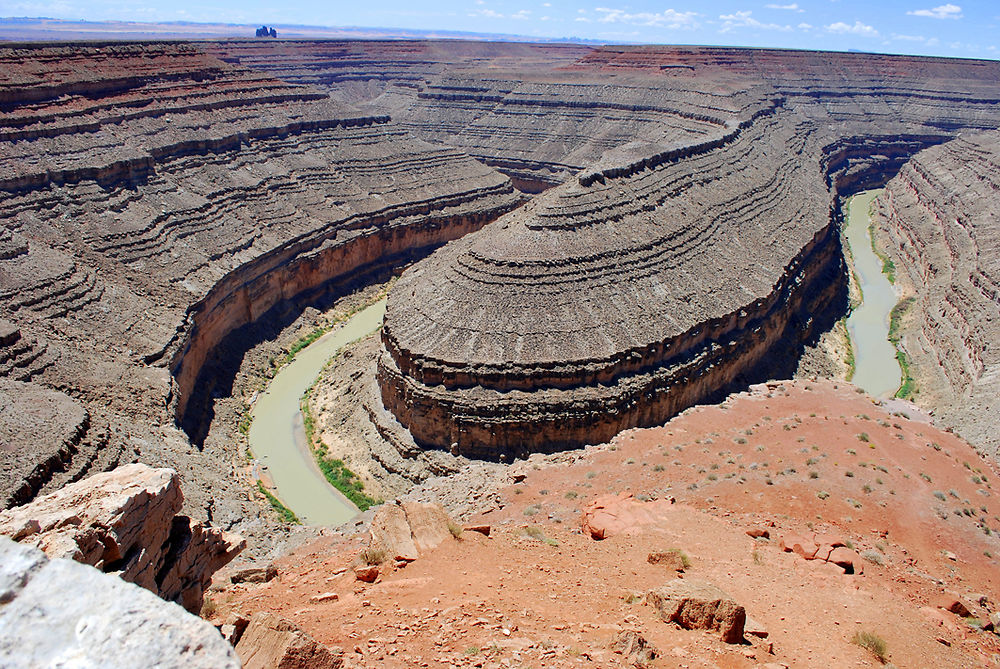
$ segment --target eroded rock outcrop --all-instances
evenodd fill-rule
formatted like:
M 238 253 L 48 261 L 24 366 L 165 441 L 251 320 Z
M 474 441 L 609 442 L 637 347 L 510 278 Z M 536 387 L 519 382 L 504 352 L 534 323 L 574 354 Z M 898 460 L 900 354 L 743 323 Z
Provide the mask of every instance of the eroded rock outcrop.
M 0 532 L 23 544 L 38 547 L 51 557 L 72 559 L 109 573 L 113 573 L 193 612 L 198 612 L 213 573 L 233 559 L 244 546 L 243 540 L 236 535 L 205 527 L 180 514 L 183 502 L 178 474 L 168 469 L 154 469 L 141 464 L 131 464 L 70 484 L 56 492 L 39 498 L 27 505 L 0 512 Z
M 964 436 L 995 458 L 1000 446 L 995 427 L 1000 411 L 995 399 L 1000 391 L 997 372 L 1000 367 L 1000 349 L 995 345 L 1000 319 L 1000 267 L 995 260 L 1000 247 L 996 224 L 1000 207 L 1000 133 L 992 132 L 965 136 L 917 154 L 888 185 L 875 204 L 876 219 L 885 245 L 895 260 L 895 274 L 904 296 L 894 317 L 903 348 L 913 361 L 918 403 L 933 408 L 946 424 L 956 425 Z
M 0 537 L 0 665 L 13 669 L 60 666 L 127 668 L 140 666 L 185 669 L 239 669 L 240 663 L 232 648 L 210 624 L 134 585 L 85 565 L 66 559 L 49 559 L 41 551 Z
M 234 441 L 223 439 L 200 452 L 217 400 L 230 392 L 234 370 L 248 346 L 279 331 L 310 305 L 324 304 L 371 278 L 423 255 L 444 242 L 475 229 L 522 202 L 508 178 L 452 148 L 431 145 L 413 137 L 382 114 L 334 101 L 324 91 L 291 84 L 211 56 L 195 45 L 179 43 L 34 44 L 0 50 L 0 316 L 0 375 L 70 393 L 96 424 L 107 424 L 111 449 L 175 468 L 188 482 L 188 514 L 253 531 L 258 513 L 233 467 Z M 62 447 L 58 440 L 41 448 L 46 454 Z
M 576 182 L 543 193 L 524 208 L 445 248 L 403 275 L 389 299 L 377 371 L 384 404 L 419 443 L 478 458 L 510 458 L 604 441 L 626 428 L 659 423 L 688 406 L 754 377 L 760 365 L 781 368 L 776 351 L 793 349 L 813 333 L 814 315 L 836 313 L 843 298 L 843 265 L 832 201 L 819 166 L 819 149 L 775 100 L 767 99 L 713 139 L 697 145 L 668 147 L 644 158 L 625 153 L 583 172 Z

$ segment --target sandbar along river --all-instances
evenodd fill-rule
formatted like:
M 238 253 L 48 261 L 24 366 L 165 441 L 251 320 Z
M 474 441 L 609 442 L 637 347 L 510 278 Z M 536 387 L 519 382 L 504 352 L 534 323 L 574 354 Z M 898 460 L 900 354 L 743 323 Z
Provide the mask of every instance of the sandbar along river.
M 327 481 L 319 469 L 306 441 L 299 400 L 313 383 L 327 361 L 342 347 L 375 331 L 381 325 L 386 307 L 386 300 L 382 299 L 357 313 L 338 327 L 317 340 L 297 354 L 292 362 L 280 369 L 254 404 L 248 442 L 253 454 L 264 466 L 274 485 L 277 497 L 307 525 L 338 525 L 350 520 L 359 510 Z
M 847 204 L 847 225 L 846 234 L 854 260 L 855 271 L 863 294 L 863 301 L 859 307 L 853 310 L 847 320 L 853 347 L 856 369 L 852 382 L 874 397 L 892 397 L 901 385 L 901 373 L 894 345 L 888 340 L 889 326 L 889 315 L 898 300 L 895 289 L 882 272 L 882 261 L 873 251 L 869 231 L 870 220 L 869 209 L 872 202 L 882 191 L 870 190 L 851 197 Z

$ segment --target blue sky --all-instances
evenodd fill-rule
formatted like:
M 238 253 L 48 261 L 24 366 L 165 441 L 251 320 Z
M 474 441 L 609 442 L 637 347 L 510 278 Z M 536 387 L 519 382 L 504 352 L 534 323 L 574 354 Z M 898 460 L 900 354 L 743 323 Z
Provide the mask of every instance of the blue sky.
M 612 0 L 573 3 L 556 0 L 437 0 L 428 3 L 410 0 L 379 0 L 375 2 L 330 2 L 326 0 L 308 0 L 279 3 L 270 0 L 15 0 L 0 0 L 0 16 L 43 16 L 74 19 L 142 21 L 178 21 L 384 27 L 502 33 L 544 37 L 572 37 L 610 41 L 682 44 L 709 44 L 872 51 L 986 58 L 1000 58 L 1000 3 L 996 0 L 951 0 L 681 0 L 616 2 Z

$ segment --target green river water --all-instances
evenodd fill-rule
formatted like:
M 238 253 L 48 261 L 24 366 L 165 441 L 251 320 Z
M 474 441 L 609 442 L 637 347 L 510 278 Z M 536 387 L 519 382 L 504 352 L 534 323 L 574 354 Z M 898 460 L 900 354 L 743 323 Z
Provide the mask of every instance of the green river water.
M 870 220 L 869 211 L 872 202 L 882 190 L 871 190 L 853 196 L 848 202 L 846 235 L 854 260 L 855 270 L 863 296 L 863 303 L 848 316 L 847 323 L 851 336 L 856 368 L 852 382 L 874 397 L 892 397 L 901 384 L 901 372 L 893 344 L 888 341 L 889 315 L 898 300 L 895 289 L 882 272 L 882 262 L 872 249 L 869 231 Z
M 338 525 L 350 520 L 359 510 L 345 497 L 327 482 L 317 465 L 307 443 L 299 404 L 302 396 L 313 383 L 326 362 L 342 347 L 375 331 L 382 324 L 387 301 L 383 299 L 357 313 L 338 327 L 317 340 L 297 354 L 292 362 L 280 369 L 254 404 L 251 414 L 252 420 L 248 436 L 250 448 L 274 483 L 276 496 L 307 525 Z

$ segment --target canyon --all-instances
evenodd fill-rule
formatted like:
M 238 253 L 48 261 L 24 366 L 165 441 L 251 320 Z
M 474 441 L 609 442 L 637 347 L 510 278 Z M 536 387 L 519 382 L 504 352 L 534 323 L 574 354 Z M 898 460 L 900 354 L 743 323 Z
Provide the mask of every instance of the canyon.
M 594 503 L 582 466 L 601 471 L 600 492 L 650 491 L 643 477 L 613 478 L 655 449 L 690 452 L 661 464 L 657 495 L 698 509 L 665 515 L 690 539 L 696 525 L 755 496 L 756 522 L 778 522 L 789 536 L 817 519 L 815 482 L 791 482 L 787 467 L 758 477 L 749 463 L 725 481 L 686 475 L 712 465 L 692 453 L 721 435 L 699 424 L 698 441 L 667 439 L 660 430 L 691 430 L 703 412 L 746 411 L 748 436 L 770 420 L 756 403 L 774 399 L 789 434 L 820 404 L 823 422 L 852 424 L 836 433 L 816 419 L 802 439 L 852 439 L 869 411 L 886 431 L 877 442 L 909 449 L 861 498 L 850 480 L 822 491 L 866 502 L 822 521 L 872 547 L 857 526 L 890 512 L 909 519 L 903 500 L 919 497 L 926 513 L 894 525 L 890 569 L 876 571 L 876 582 L 918 578 L 887 605 L 865 608 L 866 622 L 945 590 L 993 589 L 996 509 L 988 499 L 998 444 L 994 346 L 998 294 L 993 265 L 1000 115 L 1000 64 L 989 61 L 731 48 L 549 45 L 433 41 L 217 41 L 0 44 L 0 369 L 0 495 L 10 517 L 139 463 L 171 469 L 169 524 L 206 555 L 181 559 L 159 594 L 197 610 L 207 589 L 217 615 L 281 610 L 288 621 L 260 620 L 252 636 L 312 634 L 311 649 L 334 662 L 409 662 L 356 649 L 282 584 L 209 588 L 210 576 L 246 542 L 245 561 L 269 562 L 307 540 L 323 544 L 287 558 L 321 570 L 358 561 L 362 549 L 346 530 L 289 527 L 258 490 L 256 465 L 240 424 L 279 363 L 314 329 L 333 327 L 393 277 L 382 328 L 323 371 L 313 396 L 320 439 L 352 430 L 365 456 L 347 462 L 376 493 L 441 502 L 460 521 L 502 524 L 498 543 L 468 537 L 414 563 L 421 583 L 450 560 L 492 560 L 533 551 L 513 525 L 556 486 L 572 480 L 575 494 Z M 902 298 L 894 331 L 916 380 L 918 404 L 971 442 L 910 421 L 911 404 L 893 413 L 850 388 L 800 380 L 817 373 L 837 376 L 821 342 L 850 308 L 840 206 L 850 195 L 885 186 L 873 209 L 876 245 L 894 261 Z M 551 509 L 546 526 L 590 569 L 606 568 L 609 555 L 560 523 L 583 512 L 583 500 Z M 951 651 L 925 644 L 903 654 L 911 661 L 959 662 L 982 657 L 966 630 L 945 619 Z M 790 394 L 771 385 L 716 408 L 691 410 L 763 381 L 797 376 Z M 961 508 L 931 502 L 923 476 L 946 480 Z M 711 577 L 746 568 L 701 547 Z M 765 610 L 779 604 L 730 581 L 725 589 Z M 941 551 L 951 551 L 943 535 L 960 545 L 964 586 Z M 776 432 L 780 462 L 808 447 Z M 794 573 L 781 587 L 805 587 L 792 557 L 768 556 Z M 747 541 L 714 520 L 711 531 L 728 547 Z M 835 593 L 835 579 L 823 602 L 830 608 L 858 604 Z M 855 649 L 841 639 L 828 652 L 856 660 Z M 928 636 L 937 616 L 906 618 Z M 656 548 L 647 536 L 627 545 L 631 554 Z M 657 645 L 680 643 L 672 633 L 651 632 Z M 834 464 L 816 476 L 855 478 Z M 359 630 L 382 635 L 368 611 Z M 318 585 L 285 562 L 292 581 Z M 716 649 L 734 667 L 747 657 Z M 532 646 L 524 654 L 544 662 L 546 649 Z M 315 642 L 346 647 L 331 655 Z

